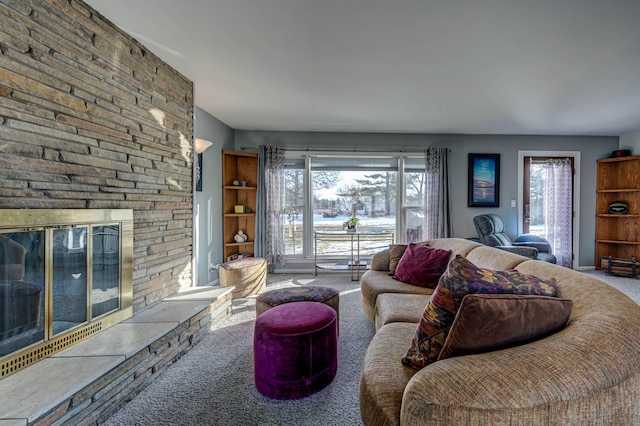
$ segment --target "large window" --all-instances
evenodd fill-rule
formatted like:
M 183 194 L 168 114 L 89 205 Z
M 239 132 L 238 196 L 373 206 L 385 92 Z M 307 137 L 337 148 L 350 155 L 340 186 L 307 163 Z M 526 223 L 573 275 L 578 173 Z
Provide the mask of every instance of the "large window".
M 285 253 L 288 257 L 313 255 L 313 231 L 342 231 L 345 220 L 354 215 L 360 220 L 359 229 L 363 231 L 381 231 L 394 232 L 398 241 L 419 241 L 422 232 L 424 185 L 424 157 L 407 158 L 388 155 L 349 156 L 309 155 L 305 162 L 306 153 L 295 157 L 290 152 L 285 163 L 286 206 L 285 231 L 286 248 Z M 349 255 L 350 248 L 334 244 L 318 247 L 318 255 L 341 257 Z M 384 247 L 373 247 L 375 252 Z

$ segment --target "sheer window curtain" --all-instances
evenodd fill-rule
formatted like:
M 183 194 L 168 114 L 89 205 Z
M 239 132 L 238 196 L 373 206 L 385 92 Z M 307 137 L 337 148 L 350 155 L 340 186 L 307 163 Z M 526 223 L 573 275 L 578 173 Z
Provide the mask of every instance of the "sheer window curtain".
M 255 251 L 259 256 L 264 257 L 269 265 L 285 265 L 285 249 L 283 216 L 284 212 L 284 194 L 285 190 L 284 179 L 284 149 L 276 146 L 266 146 L 260 145 L 258 152 L 259 156 L 258 167 L 258 174 L 264 178 L 259 180 L 257 199 L 257 214 Z
M 430 147 L 425 150 L 425 183 L 424 206 L 423 240 L 438 238 L 447 238 L 453 235 L 451 219 L 451 200 L 449 170 L 449 157 L 447 148 Z
M 546 177 L 545 182 L 545 210 L 546 238 L 551 245 L 552 251 L 556 257 L 556 264 L 567 267 L 572 267 L 572 198 L 573 194 L 572 185 L 572 168 L 570 159 L 562 160 L 547 160 L 545 164 Z

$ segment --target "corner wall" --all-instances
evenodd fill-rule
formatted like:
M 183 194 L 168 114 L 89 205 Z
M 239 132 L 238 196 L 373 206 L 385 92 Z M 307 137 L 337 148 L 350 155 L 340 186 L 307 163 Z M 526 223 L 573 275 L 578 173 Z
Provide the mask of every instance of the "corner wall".
M 234 150 L 234 130 L 202 109 L 195 107 L 195 131 L 196 137 L 206 139 L 214 144 L 203 153 L 202 184 L 202 191 L 195 192 L 194 209 L 194 238 L 197 258 L 196 283 L 200 286 L 217 283 L 219 273 L 216 269 L 210 270 L 210 265 L 217 265 L 223 262 L 223 240 L 222 175 L 222 150 Z
M 191 284 L 192 240 L 193 84 L 83 2 L 75 0 L 28 0 L 20 1 L 0 0 L 0 208 L 49 208 L 72 209 L 130 208 L 134 210 L 134 311 L 147 306 Z
M 631 155 L 640 155 L 640 131 L 629 133 L 630 134 L 621 135 L 619 139 L 619 149 L 631 149 Z

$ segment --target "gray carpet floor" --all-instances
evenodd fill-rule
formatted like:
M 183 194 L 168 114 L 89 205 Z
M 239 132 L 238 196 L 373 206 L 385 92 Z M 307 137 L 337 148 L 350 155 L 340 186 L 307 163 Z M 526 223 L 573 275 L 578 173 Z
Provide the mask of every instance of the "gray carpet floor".
M 302 399 L 291 401 L 272 400 L 261 395 L 255 388 L 253 378 L 253 329 L 255 318 L 255 296 L 233 301 L 233 315 L 213 328 L 208 336 L 169 368 L 156 380 L 106 422 L 106 426 L 155 425 L 289 425 L 302 426 L 361 425 L 358 400 L 360 371 L 365 351 L 376 330 L 364 314 L 360 304 L 359 283 L 350 281 L 350 274 L 291 275 L 273 274 L 268 277 L 266 290 L 299 285 L 319 285 L 340 289 L 340 307 L 339 366 L 336 376 L 330 385 L 318 393 Z M 602 270 L 585 272 L 609 283 L 640 303 L 640 280 L 606 275 Z
M 360 372 L 365 351 L 375 331 L 374 326 L 363 313 L 360 300 L 359 283 L 351 281 L 350 274 L 324 274 L 318 276 L 273 274 L 268 276 L 267 290 L 300 285 L 315 285 L 332 287 L 340 290 L 340 331 L 338 341 L 338 371 L 331 384 L 316 394 L 298 400 L 286 401 L 272 400 L 260 394 L 255 388 L 253 376 L 253 330 L 255 319 L 255 296 L 234 300 L 231 316 L 213 328 L 208 336 L 169 368 L 156 380 L 106 422 L 106 426 L 139 425 L 306 425 L 312 426 L 349 425 L 361 425 L 358 397 Z

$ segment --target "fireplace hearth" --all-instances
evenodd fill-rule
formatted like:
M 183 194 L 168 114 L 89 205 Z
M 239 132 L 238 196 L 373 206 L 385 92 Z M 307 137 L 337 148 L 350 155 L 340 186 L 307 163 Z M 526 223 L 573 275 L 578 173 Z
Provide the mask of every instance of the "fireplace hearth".
M 0 210 L 0 379 L 16 372 L 85 338 L 124 320 L 132 315 L 133 212 L 129 209 L 83 209 L 77 210 L 23 209 L 19 210 Z

